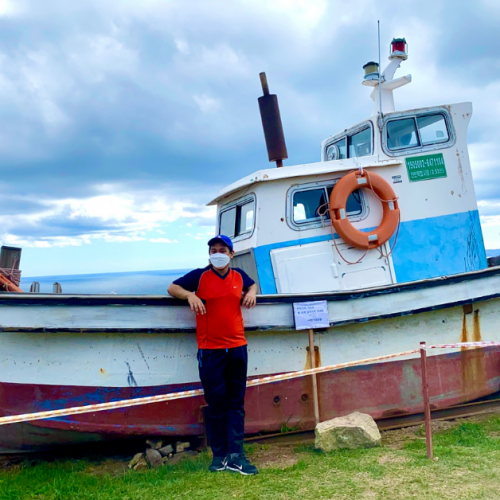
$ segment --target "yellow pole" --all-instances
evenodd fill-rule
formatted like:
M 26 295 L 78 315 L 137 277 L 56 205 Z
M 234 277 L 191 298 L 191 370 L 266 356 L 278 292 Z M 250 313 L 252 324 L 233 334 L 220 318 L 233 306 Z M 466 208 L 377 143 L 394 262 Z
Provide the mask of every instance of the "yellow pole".
M 319 404 L 316 373 L 312 373 L 312 377 L 313 393 L 314 413 L 316 425 L 320 422 L 319 413 Z M 316 368 L 315 363 L 314 335 L 314 331 L 311 329 L 309 329 L 309 350 L 311 369 Z

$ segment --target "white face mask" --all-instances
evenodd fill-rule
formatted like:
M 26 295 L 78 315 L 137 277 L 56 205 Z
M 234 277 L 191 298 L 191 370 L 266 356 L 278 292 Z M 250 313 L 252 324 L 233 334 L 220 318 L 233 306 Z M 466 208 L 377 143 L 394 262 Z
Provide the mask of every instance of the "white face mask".
M 210 263 L 212 264 L 214 268 L 219 269 L 221 269 L 225 267 L 229 264 L 230 260 L 230 259 L 229 255 L 221 253 L 214 253 L 209 256 Z

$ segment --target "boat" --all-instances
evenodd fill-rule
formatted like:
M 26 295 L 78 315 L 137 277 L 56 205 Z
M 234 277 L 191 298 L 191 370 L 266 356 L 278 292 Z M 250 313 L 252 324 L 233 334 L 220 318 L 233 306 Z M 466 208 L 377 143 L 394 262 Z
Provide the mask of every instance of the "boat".
M 249 349 L 249 379 L 415 350 L 423 340 L 431 345 L 473 341 L 500 341 L 500 267 L 488 265 L 480 224 L 466 137 L 472 113 L 472 103 L 449 104 L 401 111 L 395 109 L 393 91 L 411 82 L 411 75 L 393 78 L 397 69 L 407 57 L 406 39 L 392 40 L 388 66 L 383 72 L 374 61 L 365 65 L 364 85 L 372 88 L 373 109 L 369 118 L 322 141 L 320 162 L 302 165 L 282 166 L 287 156 L 276 97 L 269 93 L 266 77 L 262 76 L 264 95 L 260 101 L 269 157 L 278 167 L 261 169 L 222 189 L 210 203 L 217 206 L 217 232 L 233 237 L 235 252 L 234 264 L 255 278 L 259 291 L 256 309 L 243 310 Z M 3 292 L 0 296 L 0 417 L 199 389 L 196 355 L 195 320 L 186 302 L 164 296 L 78 295 Z M 36 452 L 70 444 L 145 436 L 198 436 L 204 433 L 202 396 L 0 426 L 0 453 Z M 376 420 L 421 412 L 423 407 L 419 353 L 414 353 L 318 374 L 316 382 L 320 421 L 358 411 L 372 415 Z M 500 353 L 497 346 L 481 348 L 452 348 L 429 351 L 428 362 L 430 403 L 434 410 L 487 396 L 500 390 Z M 314 378 L 307 376 L 248 388 L 246 398 L 246 433 L 278 432 L 283 428 L 315 428 Z M 308 331 L 296 330 L 293 304 L 326 301 L 329 327 L 313 329 L 313 346 Z M 331 206 L 343 181 L 351 176 L 360 188 L 342 192 L 344 207 Z M 390 201 L 361 183 L 375 180 L 395 195 Z

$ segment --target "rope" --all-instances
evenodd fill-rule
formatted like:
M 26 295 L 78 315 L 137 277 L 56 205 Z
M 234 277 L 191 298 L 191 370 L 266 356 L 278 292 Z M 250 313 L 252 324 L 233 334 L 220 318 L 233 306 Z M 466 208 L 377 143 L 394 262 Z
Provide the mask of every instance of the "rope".
M 468 342 L 448 344 L 424 345 L 421 346 L 421 349 L 450 348 L 474 347 L 498 346 L 500 346 L 500 342 L 496 341 L 482 341 L 478 342 Z
M 384 203 L 394 202 L 398 200 L 398 197 L 393 198 L 395 199 L 385 200 L 381 198 L 380 198 L 373 188 L 371 181 L 370 176 L 368 171 L 366 171 L 366 175 L 369 181 L 370 187 L 370 188 L 377 198 L 383 203 L 386 202 Z
M 401 219 L 401 215 L 399 212 L 398 220 L 398 224 L 396 229 L 394 243 L 392 247 L 387 255 L 384 254 L 380 248 L 381 247 L 377 247 L 377 249 L 382 257 L 387 258 L 389 258 L 393 252 L 396 246 L 400 228 Z
M 191 390 L 139 398 L 69 408 L 11 416 L 0 417 L 0 425 L 3 425 L 45 419 L 117 409 L 175 400 L 203 395 L 203 389 Z M 348 362 L 327 366 L 276 375 L 272 375 L 260 378 L 249 380 L 246 387 L 252 387 L 276 382 L 280 381 L 289 380 L 318 373 L 322 373 L 370 363 L 386 359 L 411 355 L 420 351 L 417 349 L 350 362 Z
M 395 249 L 400 228 L 401 219 L 401 215 L 399 211 L 398 224 L 395 234 L 396 234 L 394 244 L 386 256 L 378 246 L 377 249 L 382 257 L 389 258 Z M 370 186 L 370 189 L 379 201 L 383 203 L 395 202 L 398 200 L 398 196 L 390 200 L 385 200 L 379 197 L 373 188 L 370 176 L 368 170 L 366 173 Z
M 4 425 L 81 414 L 125 408 L 199 396 L 203 395 L 203 389 L 197 389 L 159 395 L 104 403 L 33 413 L 0 417 L 0 425 Z M 251 387 L 298 378 L 310 375 L 329 372 L 356 366 L 364 365 L 383 360 L 412 355 L 422 350 L 440 348 L 484 347 L 491 346 L 500 346 L 500 341 L 483 341 L 479 342 L 470 342 L 446 344 L 424 345 L 417 349 L 355 361 L 298 371 L 252 379 L 247 382 L 247 387 Z
M 333 222 L 330 226 L 332 237 L 334 244 L 335 248 L 339 255 L 347 264 L 351 265 L 356 264 L 362 261 L 367 254 L 369 250 L 368 248 L 365 252 L 357 261 L 353 262 L 348 261 L 342 254 L 339 249 L 336 242 L 335 234 L 333 230 Z
M 14 285 L 19 286 L 21 278 L 21 271 L 12 267 L 11 269 L 1 268 L 0 269 L 0 274 L 9 279 Z
M 346 259 L 342 254 L 339 249 L 336 242 L 335 234 L 333 230 L 333 224 L 332 221 L 329 225 L 331 232 L 334 245 L 337 252 L 343 261 L 350 265 L 359 263 L 367 254 L 368 250 L 362 255 L 360 259 L 355 262 L 351 262 Z M 324 220 L 325 215 L 326 217 L 326 210 L 321 211 L 322 207 L 329 207 L 329 202 L 319 206 L 317 210 L 318 214 L 321 218 L 322 226 L 325 227 Z M 335 253 L 334 258 L 335 260 Z

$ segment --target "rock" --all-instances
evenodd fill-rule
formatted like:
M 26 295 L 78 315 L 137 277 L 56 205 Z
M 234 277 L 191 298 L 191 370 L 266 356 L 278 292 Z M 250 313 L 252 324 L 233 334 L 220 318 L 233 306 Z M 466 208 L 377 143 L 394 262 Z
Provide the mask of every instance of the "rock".
M 163 456 L 168 456 L 168 455 L 173 453 L 174 449 L 173 448 L 170 444 L 163 447 L 158 450 Z
M 375 422 L 371 416 L 359 412 L 355 412 L 346 416 L 332 419 L 318 424 L 315 430 L 316 437 L 315 442 L 316 448 L 327 451 L 343 448 L 355 449 L 356 448 L 365 448 L 379 446 L 381 442 L 381 435 Z
M 189 459 L 191 458 L 192 459 L 198 456 L 198 452 L 191 450 L 185 452 L 174 455 L 173 457 L 168 460 L 168 463 L 172 465 L 176 464 L 183 460 Z
M 186 449 L 190 447 L 190 443 L 188 442 L 183 442 L 177 441 L 175 444 L 175 449 L 176 453 L 181 453 L 185 451 Z
M 163 445 L 163 441 L 161 440 L 154 440 L 148 439 L 146 442 L 147 445 L 151 448 L 155 450 L 159 450 Z
M 149 466 L 145 458 L 143 457 L 141 457 L 138 462 L 133 468 L 133 470 L 138 471 L 147 470 Z
M 136 465 L 143 456 L 143 453 L 137 453 L 131 460 L 128 465 L 128 468 L 131 469 Z
M 158 450 L 152 449 L 151 448 L 146 450 L 146 458 L 150 465 L 154 468 L 160 468 L 163 463 L 163 461 L 162 456 Z
M 165 464 L 169 461 L 169 457 L 163 457 L 162 462 L 164 464 Z

